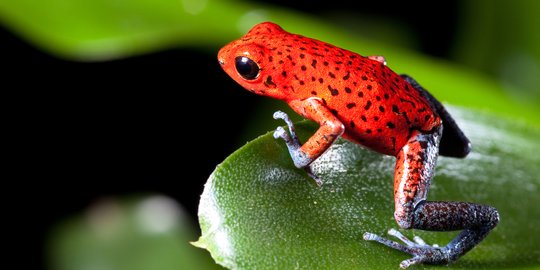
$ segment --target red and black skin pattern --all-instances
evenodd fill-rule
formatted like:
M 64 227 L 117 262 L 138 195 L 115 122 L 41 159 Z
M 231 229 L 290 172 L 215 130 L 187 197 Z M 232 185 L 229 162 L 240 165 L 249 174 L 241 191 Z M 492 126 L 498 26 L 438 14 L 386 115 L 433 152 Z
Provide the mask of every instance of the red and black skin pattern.
M 387 67 L 383 57 L 379 56 L 366 57 L 321 41 L 286 32 L 277 24 L 266 22 L 254 26 L 246 35 L 222 48 L 218 54 L 218 61 L 226 73 L 242 86 L 251 92 L 285 101 L 297 113 L 320 124 L 319 129 L 302 145 L 295 136 L 293 125 L 284 113 L 278 112 L 273 117 L 285 120 L 289 127 L 290 136 L 281 126 L 273 135 L 285 140 L 296 167 L 308 169 L 310 163 L 326 151 L 340 135 L 377 152 L 396 157 L 394 181 L 395 218 L 400 227 L 439 231 L 464 230 L 461 234 L 445 247 L 441 248 L 407 242 L 403 245 L 369 233 L 363 237 L 412 254 L 413 258 L 401 263 L 402 268 L 418 263 L 444 264 L 455 260 L 479 243 L 498 222 L 498 212 L 492 207 L 460 202 L 428 202 L 426 198 L 439 154 L 456 157 L 465 157 L 470 150 L 470 143 L 450 115 L 437 100 L 409 76 L 397 74 Z
M 441 120 L 431 109 L 427 100 L 406 81 L 382 63 L 320 41 L 288 33 L 273 23 L 265 23 L 254 26 L 245 36 L 221 49 L 218 56 L 224 61 L 222 66 L 229 75 L 247 89 L 255 93 L 283 100 L 288 103 L 294 100 L 305 100 L 309 98 L 319 98 L 326 108 L 336 116 L 345 127 L 343 137 L 381 153 L 395 156 L 408 139 L 410 131 L 415 129 L 427 132 L 441 124 Z M 260 75 L 254 80 L 246 80 L 237 74 L 233 61 L 235 57 L 246 55 L 261 67 Z M 305 148 L 309 154 L 312 148 Z

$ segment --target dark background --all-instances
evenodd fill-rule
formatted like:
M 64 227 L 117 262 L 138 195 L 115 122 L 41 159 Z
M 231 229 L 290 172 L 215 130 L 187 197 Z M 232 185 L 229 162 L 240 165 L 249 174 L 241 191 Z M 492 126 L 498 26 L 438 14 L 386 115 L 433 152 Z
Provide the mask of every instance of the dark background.
M 196 221 L 197 205 L 204 184 L 216 165 L 241 145 L 237 139 L 250 112 L 265 99 L 244 91 L 222 72 L 215 59 L 215 52 L 186 48 L 164 51 L 142 56 L 108 62 L 88 63 L 74 62 L 56 58 L 35 48 L 8 30 L 0 26 L 0 59 L 4 72 L 4 92 L 16 97 L 7 100 L 14 108 L 7 118 L 17 124 L 13 130 L 15 153 L 12 160 L 19 165 L 13 167 L 19 172 L 14 179 L 4 179 L 15 186 L 8 191 L 18 199 L 8 207 L 16 212 L 16 219 L 30 216 L 34 241 L 43 242 L 47 232 L 57 221 L 79 212 L 98 199 L 109 196 L 155 192 L 169 195 L 181 203 Z M 448 56 L 456 25 L 458 7 L 454 1 L 437 3 L 436 12 L 421 12 L 426 6 L 413 2 L 389 5 L 365 2 L 360 6 L 344 1 L 321 2 L 304 0 L 300 1 L 265 1 L 289 7 L 312 15 L 331 18 L 346 9 L 350 14 L 390 19 L 409 29 L 421 52 L 443 58 Z

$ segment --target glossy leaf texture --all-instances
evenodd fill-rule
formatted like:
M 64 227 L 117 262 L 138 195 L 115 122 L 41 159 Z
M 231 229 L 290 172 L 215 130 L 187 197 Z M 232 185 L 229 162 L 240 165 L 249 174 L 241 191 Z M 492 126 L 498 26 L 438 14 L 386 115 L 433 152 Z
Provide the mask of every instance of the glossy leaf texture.
M 231 269 L 395 269 L 408 255 L 362 239 L 365 231 L 383 234 L 390 228 L 397 228 L 393 215 L 392 181 L 394 158 L 378 154 L 341 139 L 314 164 L 314 170 L 325 181 L 322 187 L 314 186 L 303 171 L 294 167 L 284 143 L 275 139 L 268 133 L 245 145 L 218 166 L 207 182 L 199 205 L 199 219 L 202 235 L 195 245 L 207 249 L 217 263 Z M 451 112 L 473 143 L 473 152 L 465 159 L 459 159 L 440 157 L 428 200 L 468 201 L 492 205 L 500 211 L 501 223 L 481 244 L 448 268 L 453 269 L 486 269 L 499 268 L 534 269 L 540 267 L 540 195 L 540 154 L 540 130 L 476 111 L 451 107 Z M 412 230 L 403 232 L 408 236 L 418 235 L 428 242 L 445 246 L 458 232 L 428 232 Z M 301 122 L 297 127 L 304 141 L 317 127 L 311 122 Z M 441 268 L 421 265 L 413 269 Z

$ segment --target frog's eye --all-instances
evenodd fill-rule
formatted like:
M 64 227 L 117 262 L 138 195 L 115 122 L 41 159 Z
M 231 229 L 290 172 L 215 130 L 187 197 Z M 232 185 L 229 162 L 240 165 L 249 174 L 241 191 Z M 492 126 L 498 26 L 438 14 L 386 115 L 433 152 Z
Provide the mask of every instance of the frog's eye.
M 259 66 L 252 60 L 247 57 L 243 56 L 239 56 L 235 58 L 235 64 L 237 72 L 245 79 L 247 80 L 251 80 L 255 79 L 259 76 L 260 70 Z

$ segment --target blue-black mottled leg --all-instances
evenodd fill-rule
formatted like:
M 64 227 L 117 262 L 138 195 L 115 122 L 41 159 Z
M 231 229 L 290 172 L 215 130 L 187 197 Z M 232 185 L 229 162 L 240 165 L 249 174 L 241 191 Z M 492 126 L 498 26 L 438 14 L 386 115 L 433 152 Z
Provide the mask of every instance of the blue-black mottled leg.
M 393 241 L 371 233 L 364 233 L 364 239 L 378 242 L 387 246 L 413 255 L 413 257 L 400 263 L 400 268 L 406 268 L 414 264 L 426 263 L 427 264 L 447 264 L 456 260 L 474 247 L 484 239 L 487 235 L 497 224 L 499 220 L 498 211 L 494 208 L 489 206 L 463 202 L 423 202 L 414 210 L 414 219 L 413 228 L 418 229 L 432 231 L 446 231 L 463 230 L 459 235 L 444 247 L 434 246 L 427 245 L 421 238 L 415 237 L 414 242 L 409 240 L 400 233 L 392 229 L 387 233 L 397 238 L 403 242 L 403 244 Z
M 285 113 L 281 112 L 275 112 L 274 118 L 279 119 L 283 119 L 287 124 L 291 133 L 290 136 L 283 128 L 279 128 L 274 132 L 274 137 L 284 139 L 287 145 L 288 149 L 296 167 L 305 169 L 318 186 L 322 184 L 318 177 L 314 175 L 309 166 L 312 162 L 318 158 L 327 150 L 328 150 L 338 137 L 346 130 L 343 124 L 325 104 L 321 99 L 312 97 L 302 100 L 292 100 L 288 102 L 289 106 L 296 112 L 306 118 L 314 121 L 319 124 L 319 129 L 301 146 L 296 135 L 293 124 Z
M 438 146 L 442 131 L 442 127 L 431 133 L 413 132 L 413 136 L 397 155 L 396 164 L 394 189 L 395 205 L 395 218 L 400 227 L 407 229 L 411 228 L 432 231 L 448 231 L 463 230 L 457 237 L 444 247 L 427 245 L 422 239 L 416 238 L 414 242 L 409 240 L 395 230 L 390 230 L 389 234 L 401 240 L 403 244 L 389 240 L 371 233 L 364 233 L 364 239 L 378 242 L 387 246 L 414 255 L 411 259 L 401 262 L 400 267 L 406 268 L 414 264 L 424 263 L 431 264 L 447 264 L 459 258 L 474 247 L 485 238 L 490 231 L 497 225 L 499 218 L 497 210 L 493 207 L 464 202 L 426 201 L 427 194 L 433 174 L 438 154 Z
M 289 133 L 281 126 L 277 127 L 273 135 L 276 139 L 280 138 L 284 140 L 291 156 L 292 157 L 296 167 L 304 169 L 308 175 L 312 178 L 317 186 L 322 186 L 322 180 L 315 174 L 313 172 L 308 162 L 309 160 L 304 156 L 302 156 L 302 152 L 299 151 L 301 144 L 299 140 L 293 123 L 287 114 L 281 111 L 276 111 L 273 115 L 274 120 L 280 119 L 284 120 L 288 127 Z M 300 162 L 296 162 L 299 160 Z
M 280 138 L 284 140 L 288 148 L 290 154 L 296 167 L 301 168 L 307 167 L 312 161 L 308 158 L 300 151 L 301 144 L 296 133 L 295 127 L 291 120 L 287 114 L 281 111 L 276 111 L 273 115 L 274 120 L 280 119 L 284 120 L 288 127 L 289 133 L 281 126 L 277 127 L 273 135 L 276 139 Z

